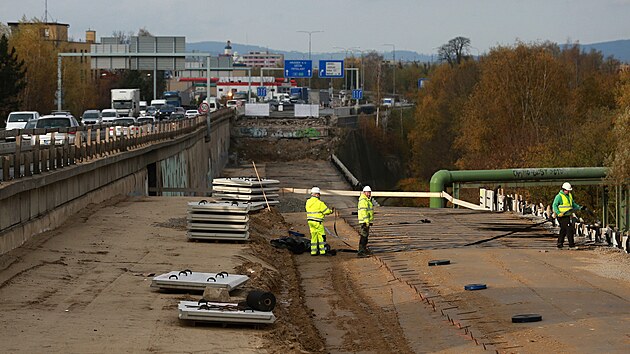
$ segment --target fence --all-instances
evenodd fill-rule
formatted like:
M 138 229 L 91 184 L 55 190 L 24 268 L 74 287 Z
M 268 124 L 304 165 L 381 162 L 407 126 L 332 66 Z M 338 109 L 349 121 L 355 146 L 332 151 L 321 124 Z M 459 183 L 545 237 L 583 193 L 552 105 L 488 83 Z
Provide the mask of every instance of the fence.
M 15 139 L 15 144 L 5 143 L 0 152 L 1 181 L 4 182 L 50 171 L 118 153 L 130 150 L 156 142 L 166 140 L 196 131 L 199 127 L 206 126 L 206 116 L 202 115 L 194 118 L 171 121 L 164 121 L 148 124 L 133 126 L 93 125 L 68 128 L 15 130 L 0 131 L 0 141 L 4 141 L 7 137 Z M 42 136 L 46 136 L 46 140 L 42 144 Z M 46 134 L 50 134 L 49 140 Z

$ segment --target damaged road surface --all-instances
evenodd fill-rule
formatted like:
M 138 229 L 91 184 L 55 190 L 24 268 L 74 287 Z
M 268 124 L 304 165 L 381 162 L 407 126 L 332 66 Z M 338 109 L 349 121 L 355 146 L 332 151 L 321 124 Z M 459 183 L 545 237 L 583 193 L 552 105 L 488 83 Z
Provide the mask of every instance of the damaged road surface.
M 628 257 L 611 250 L 555 251 L 554 239 L 543 229 L 532 229 L 474 247 L 462 247 L 466 243 L 499 235 L 506 224 L 527 225 L 516 216 L 445 209 L 377 208 L 370 240 L 376 255 L 362 259 L 350 252 L 338 252 L 336 256 L 293 255 L 289 250 L 272 247 L 270 241 L 288 235 L 287 230 L 308 234 L 304 209 L 306 195 L 283 194 L 278 207 L 250 214 L 249 226 L 250 238 L 247 242 L 194 242 L 186 240 L 186 204 L 208 198 L 160 197 L 119 198 L 86 209 L 55 230 L 34 237 L 22 247 L 0 256 L 0 351 L 5 352 L 193 352 L 226 353 L 508 353 L 625 353 L 630 345 L 630 282 Z M 277 320 L 271 325 L 201 325 L 177 319 L 177 308 L 179 301 L 199 301 L 201 293 L 159 291 L 150 287 L 153 276 L 182 269 L 247 275 L 250 279 L 240 288 L 230 292 L 230 301 L 241 302 L 252 289 L 272 292 L 277 300 L 273 313 Z M 350 190 L 348 186 L 328 161 L 306 161 L 257 164 L 259 175 L 280 181 L 280 187 L 336 189 Z M 326 218 L 327 238 L 333 249 L 355 249 L 358 243 L 355 215 L 357 198 L 322 196 L 323 201 L 340 211 L 338 219 L 331 215 Z M 250 167 L 225 169 L 224 177 L 256 175 Z M 512 323 L 513 316 L 539 314 L 541 322 Z M 474 291 L 464 290 L 470 283 L 487 285 Z M 449 260 L 449 264 L 429 266 L 431 260 Z

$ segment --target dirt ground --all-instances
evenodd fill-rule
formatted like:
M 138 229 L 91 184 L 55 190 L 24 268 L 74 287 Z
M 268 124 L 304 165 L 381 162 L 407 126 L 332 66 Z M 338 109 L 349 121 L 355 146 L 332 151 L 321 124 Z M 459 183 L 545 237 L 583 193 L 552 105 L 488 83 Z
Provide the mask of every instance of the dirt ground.
M 185 235 L 186 203 L 200 198 L 166 197 L 115 198 L 100 206 L 91 206 L 59 228 L 35 237 L 22 247 L 0 257 L 0 352 L 32 352 L 287 353 L 594 353 L 625 353 L 630 345 L 630 284 L 627 255 L 608 249 L 589 249 L 577 252 L 553 250 L 553 238 L 537 238 L 531 247 L 518 246 L 524 239 L 512 239 L 484 247 L 463 248 L 457 247 L 428 248 L 450 224 L 452 237 L 478 232 L 461 216 L 420 210 L 403 225 L 390 225 L 396 211 L 378 207 L 372 239 L 375 246 L 388 242 L 416 242 L 425 248 L 404 252 L 381 251 L 371 258 L 359 258 L 347 251 L 356 247 L 358 238 L 350 211 L 357 207 L 355 198 L 322 196 L 323 201 L 340 210 L 340 217 L 328 216 L 325 223 L 329 243 L 340 252 L 333 256 L 292 255 L 288 250 L 273 248 L 270 239 L 286 236 L 289 229 L 308 234 L 302 209 L 307 196 L 282 194 L 280 207 L 251 214 L 249 243 L 188 242 Z M 212 272 L 227 271 L 251 276 L 244 289 L 230 293 L 236 301 L 244 298 L 250 289 L 270 290 L 277 296 L 276 323 L 268 326 L 198 325 L 177 319 L 177 303 L 181 300 L 199 300 L 200 294 L 160 292 L 149 287 L 153 275 L 183 269 Z M 328 162 L 308 160 L 258 165 L 260 175 L 281 180 L 282 186 L 299 188 L 348 189 L 347 185 Z M 511 314 L 541 312 L 544 321 L 530 324 L 511 324 Z M 475 292 L 463 291 L 464 283 L 487 282 L 488 289 Z M 253 175 L 248 166 L 225 170 L 225 176 Z M 451 266 L 427 267 L 430 259 L 451 259 Z M 412 223 L 417 218 L 432 218 L 432 224 Z M 503 222 L 509 222 L 510 216 L 502 216 Z

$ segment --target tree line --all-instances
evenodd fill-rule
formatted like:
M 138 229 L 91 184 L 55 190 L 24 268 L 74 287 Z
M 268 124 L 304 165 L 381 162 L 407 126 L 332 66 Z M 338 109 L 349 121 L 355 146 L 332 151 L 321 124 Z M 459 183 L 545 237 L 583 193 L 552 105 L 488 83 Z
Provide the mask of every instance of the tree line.
M 533 43 L 518 42 L 513 45 L 493 47 L 486 55 L 475 58 L 469 55 L 470 40 L 458 38 L 439 49 L 443 63 L 434 67 L 428 75 L 428 83 L 417 95 L 413 126 L 407 138 L 412 153 L 408 165 L 412 177 L 425 182 L 439 169 L 489 169 L 539 167 L 611 166 L 611 178 L 621 181 L 630 179 L 628 140 L 630 133 L 630 75 L 616 59 L 603 57 L 599 51 L 582 52 L 577 44 L 559 45 L 551 42 Z

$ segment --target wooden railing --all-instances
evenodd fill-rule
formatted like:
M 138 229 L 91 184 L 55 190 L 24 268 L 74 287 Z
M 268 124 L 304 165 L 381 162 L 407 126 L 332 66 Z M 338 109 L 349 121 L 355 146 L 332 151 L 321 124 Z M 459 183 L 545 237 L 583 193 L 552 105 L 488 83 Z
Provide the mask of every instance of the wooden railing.
M 68 128 L 44 129 L 27 129 L 0 131 L 0 155 L 1 181 L 5 182 L 14 179 L 26 177 L 88 161 L 135 149 L 153 143 L 167 140 L 193 132 L 207 124 L 205 114 L 195 118 L 172 121 L 163 121 L 133 126 L 123 126 L 120 136 L 116 134 L 116 126 L 103 124 Z M 42 143 L 40 136 L 50 133 L 49 145 Z M 54 138 L 59 134 L 63 134 L 63 140 Z M 16 142 L 4 142 L 8 138 Z

